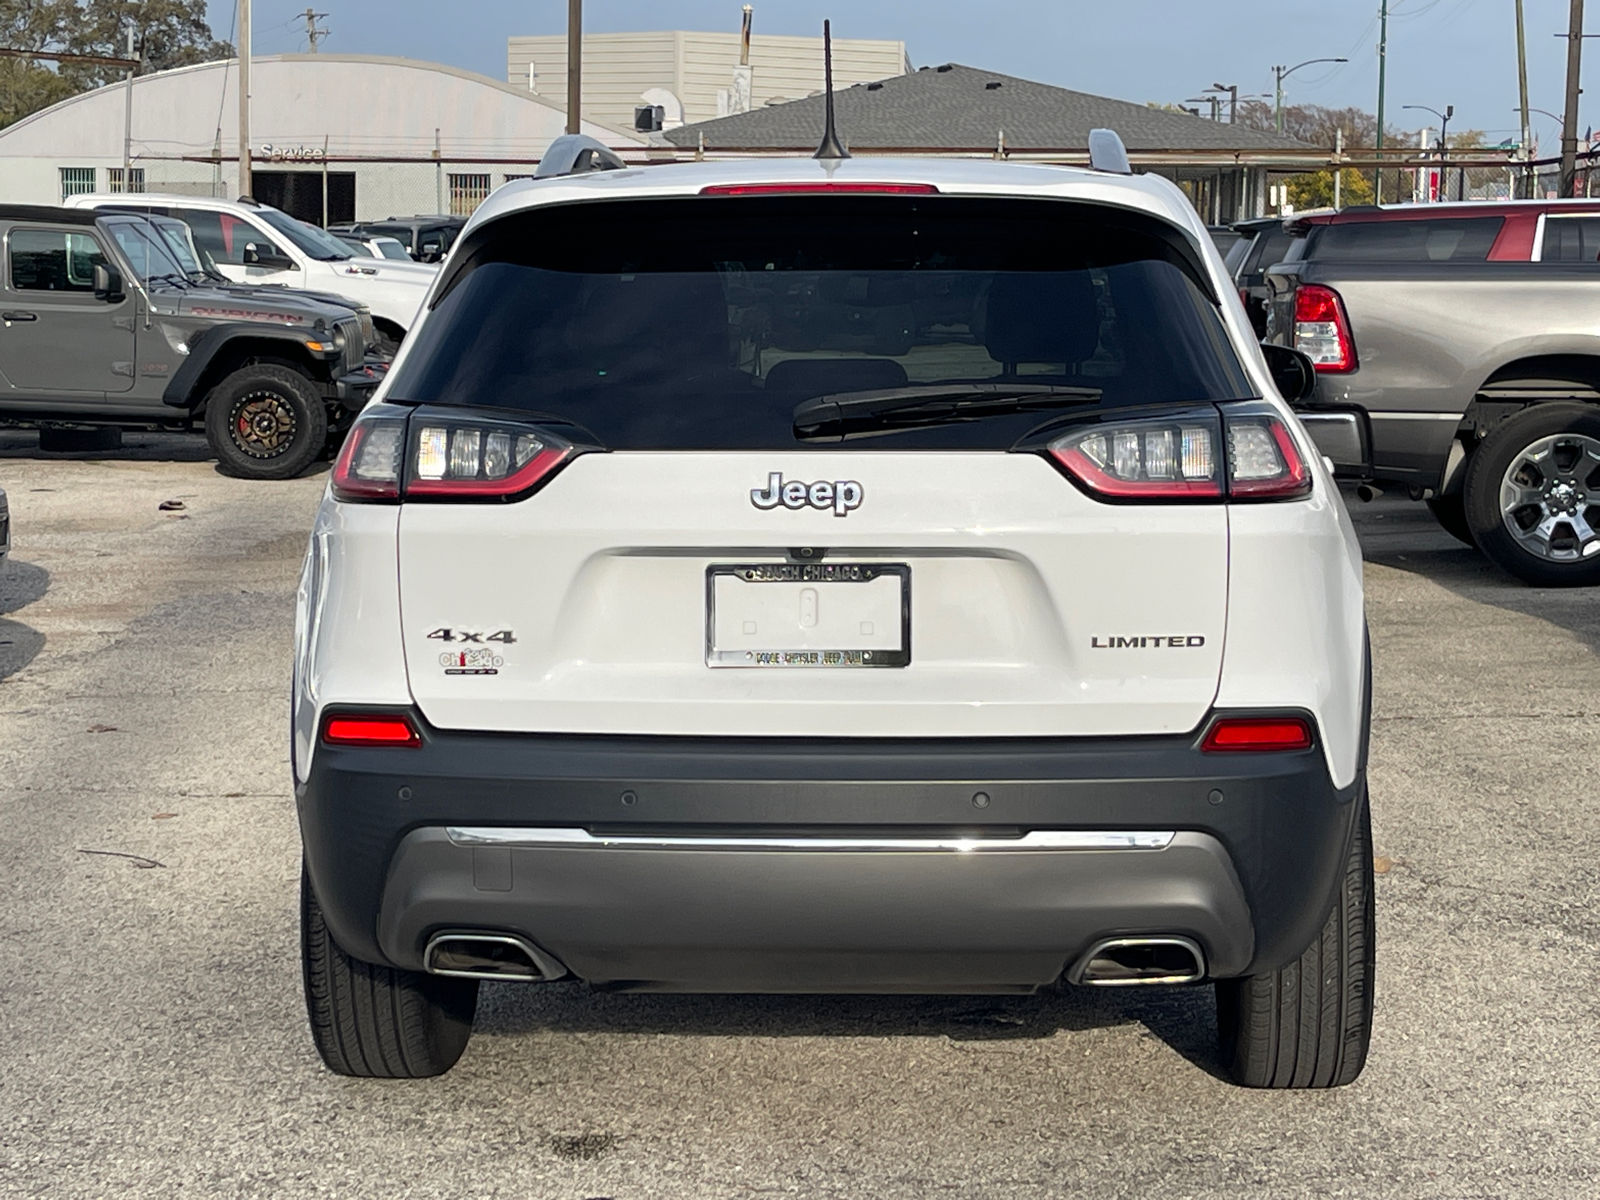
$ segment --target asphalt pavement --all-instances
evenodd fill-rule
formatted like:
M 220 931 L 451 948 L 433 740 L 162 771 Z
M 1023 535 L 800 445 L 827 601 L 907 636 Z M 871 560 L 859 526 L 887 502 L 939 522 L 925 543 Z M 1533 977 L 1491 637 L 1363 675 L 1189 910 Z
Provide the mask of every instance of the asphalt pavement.
M 26 433 L 0 432 L 0 483 L 9 494 L 16 544 L 0 582 L 0 1195 L 53 1196 L 292 1195 L 588 1198 L 1201 1196 L 1258 1197 L 1589 1197 L 1600 1193 L 1600 920 L 1596 920 L 1600 592 L 1531 589 L 1500 574 L 1402 497 L 1354 507 L 1368 557 L 1368 601 L 1375 657 L 1375 723 L 1370 775 L 1379 870 L 1379 983 L 1373 1056 L 1357 1084 L 1334 1092 L 1290 1094 L 1238 1090 L 1219 1075 L 1210 988 L 1139 993 L 1066 989 L 1030 997 L 720 997 L 591 995 L 580 985 L 485 985 L 473 1043 L 449 1076 L 424 1082 L 349 1081 L 321 1068 L 305 1028 L 297 952 L 298 845 L 287 757 L 287 701 L 295 580 L 325 473 L 278 485 L 221 477 L 197 438 L 131 434 L 120 453 L 43 456 Z

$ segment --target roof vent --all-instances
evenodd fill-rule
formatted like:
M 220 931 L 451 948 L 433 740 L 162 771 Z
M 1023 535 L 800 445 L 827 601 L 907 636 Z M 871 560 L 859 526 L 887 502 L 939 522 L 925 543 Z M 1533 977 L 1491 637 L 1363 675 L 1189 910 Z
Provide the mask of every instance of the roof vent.
M 990 81 L 985 83 L 985 90 L 990 90 L 990 91 L 999 89 L 1003 84 L 999 81 Z
M 954 64 L 947 63 L 934 68 L 939 73 L 947 73 L 953 70 Z
M 866 90 L 872 91 L 881 90 L 884 85 L 880 80 L 866 83 Z
M 1123 141 L 1114 130 L 1100 128 L 1090 130 L 1088 141 L 1090 166 L 1094 170 L 1125 175 L 1132 175 L 1131 167 Z
M 572 175 L 598 171 L 623 169 L 626 165 L 616 153 L 592 137 L 580 134 L 569 134 L 553 140 L 533 173 L 535 178 L 543 178 Z

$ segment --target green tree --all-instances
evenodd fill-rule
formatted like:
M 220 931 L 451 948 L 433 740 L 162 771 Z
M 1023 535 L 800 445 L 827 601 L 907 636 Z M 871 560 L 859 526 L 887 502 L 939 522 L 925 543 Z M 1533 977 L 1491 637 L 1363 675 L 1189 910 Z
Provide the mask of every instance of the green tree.
M 32 50 L 117 57 L 126 56 L 126 29 L 131 22 L 135 32 L 135 56 L 141 60 L 140 74 L 232 56 L 232 46 L 215 38 L 205 18 L 206 0 L 0 0 L 0 45 Z M 56 65 L 22 59 L 0 60 L 0 128 L 71 95 L 122 79 L 120 69 L 68 63 Z
M 1332 207 L 1334 202 L 1333 171 L 1329 169 L 1323 171 L 1292 176 L 1285 180 L 1288 190 L 1289 200 L 1297 212 L 1312 209 Z M 1340 206 L 1371 204 L 1374 198 L 1373 181 L 1370 175 L 1346 167 L 1341 173 Z

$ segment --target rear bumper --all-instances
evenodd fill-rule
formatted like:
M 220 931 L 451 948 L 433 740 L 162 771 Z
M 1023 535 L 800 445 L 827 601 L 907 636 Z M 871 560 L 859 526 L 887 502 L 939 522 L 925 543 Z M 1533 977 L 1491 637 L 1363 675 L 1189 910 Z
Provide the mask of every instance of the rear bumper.
M 1093 739 L 873 740 L 645 738 L 450 733 L 424 728 L 420 749 L 319 748 L 309 778 L 297 792 L 308 869 L 335 939 L 355 957 L 418 969 L 428 937 L 444 928 L 518 933 L 595 985 L 690 991 L 1023 991 L 1055 979 L 1099 938 L 1135 934 L 1186 935 L 1203 947 L 1212 977 L 1256 973 L 1291 962 L 1318 932 L 1334 899 L 1362 784 L 1335 790 L 1320 749 L 1273 755 L 1202 755 L 1197 736 Z M 1033 831 L 1144 834 L 1135 839 L 1021 837 Z M 979 848 L 938 843 L 984 838 Z

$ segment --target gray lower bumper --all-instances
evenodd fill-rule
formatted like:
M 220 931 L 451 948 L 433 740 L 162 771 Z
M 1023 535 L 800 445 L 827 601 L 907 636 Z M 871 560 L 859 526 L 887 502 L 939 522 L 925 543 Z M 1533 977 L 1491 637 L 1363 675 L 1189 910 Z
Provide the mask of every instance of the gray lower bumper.
M 397 847 L 383 892 L 376 930 L 382 953 L 395 964 L 418 969 L 429 934 L 442 927 L 518 933 L 555 957 L 578 977 L 596 985 L 659 991 L 796 992 L 1026 991 L 1053 981 L 1097 939 L 1124 934 L 1173 934 L 1191 937 L 1203 947 L 1212 976 L 1241 974 L 1254 957 L 1254 931 L 1243 889 L 1223 845 L 1205 833 L 1177 832 L 1162 849 L 966 848 L 954 845 L 931 850 L 623 845 L 476 845 L 437 826 L 412 830 Z

